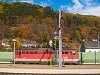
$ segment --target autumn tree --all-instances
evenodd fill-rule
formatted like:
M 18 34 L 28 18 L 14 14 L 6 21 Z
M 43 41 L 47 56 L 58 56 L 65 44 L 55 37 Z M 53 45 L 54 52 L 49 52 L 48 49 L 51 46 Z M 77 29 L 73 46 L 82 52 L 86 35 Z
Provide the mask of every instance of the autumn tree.
M 3 5 L 0 5 L 0 14 L 4 14 Z
M 24 23 L 28 24 L 26 23 L 31 24 L 32 24 L 34 19 L 33 20 L 33 16 L 29 16 L 24 19 Z
M 32 33 L 31 35 L 31 31 L 30 28 L 26 25 L 22 25 L 20 29 L 21 29 L 21 35 L 23 38 L 27 38 L 31 37 Z

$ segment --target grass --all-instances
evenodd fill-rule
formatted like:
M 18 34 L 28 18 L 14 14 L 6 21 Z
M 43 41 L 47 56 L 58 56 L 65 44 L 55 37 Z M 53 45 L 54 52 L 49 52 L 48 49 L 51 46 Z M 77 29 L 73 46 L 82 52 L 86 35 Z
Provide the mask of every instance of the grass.
M 0 62 L 9 62 L 13 59 L 1 59 L 0 57 Z

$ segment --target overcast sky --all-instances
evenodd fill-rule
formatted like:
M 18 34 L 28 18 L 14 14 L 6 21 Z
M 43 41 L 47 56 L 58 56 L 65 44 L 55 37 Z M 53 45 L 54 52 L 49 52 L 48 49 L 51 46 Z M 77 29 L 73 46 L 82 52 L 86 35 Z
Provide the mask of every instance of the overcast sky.
M 100 0 L 3 0 L 1 1 L 8 2 L 27 2 L 33 4 L 38 4 L 44 7 L 49 6 L 55 10 L 63 10 L 64 12 L 77 13 L 83 14 L 86 15 L 91 15 L 100 16 Z

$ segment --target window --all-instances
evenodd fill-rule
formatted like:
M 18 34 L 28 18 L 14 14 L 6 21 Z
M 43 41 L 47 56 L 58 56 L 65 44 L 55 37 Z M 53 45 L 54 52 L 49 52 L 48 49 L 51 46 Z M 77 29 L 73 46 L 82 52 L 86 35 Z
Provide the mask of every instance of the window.
M 54 54 L 54 51 L 52 51 L 51 54 Z
M 75 55 L 75 52 L 70 51 L 70 55 Z
M 46 51 L 46 54 L 48 54 L 48 51 Z
M 16 51 L 15 54 L 18 55 L 18 51 Z
M 34 54 L 38 54 L 38 52 L 34 52 Z
M 33 54 L 33 51 L 30 51 L 30 54 Z
M 26 54 L 29 54 L 28 50 L 27 52 L 26 50 Z
M 43 51 L 43 54 L 47 54 L 46 50 L 44 53 Z
M 67 50 L 66 52 L 65 50 L 65 54 L 68 54 Z
M 64 54 L 64 52 L 61 53 Z
M 71 56 L 73 54 L 71 50 L 70 53 Z
M 39 52 L 39 54 L 42 54 L 42 52 Z
M 52 54 L 53 53 L 49 51 L 48 54 Z
M 54 54 L 54 51 L 52 51 L 51 54 Z
M 64 52 L 61 53 L 64 54 Z M 58 54 L 60 53 L 59 51 Z
M 25 51 L 22 51 L 22 54 L 25 54 Z

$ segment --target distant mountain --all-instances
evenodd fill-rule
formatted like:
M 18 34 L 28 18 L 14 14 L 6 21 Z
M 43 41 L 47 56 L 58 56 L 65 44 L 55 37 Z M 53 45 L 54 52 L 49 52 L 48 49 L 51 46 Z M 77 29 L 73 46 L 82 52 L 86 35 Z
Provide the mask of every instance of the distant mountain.
M 51 38 L 53 41 L 54 36 L 54 32 L 57 31 L 58 31 L 58 18 L 59 14 L 58 11 L 54 10 L 49 7 L 43 7 L 35 4 L 23 3 L 15 2 L 17 3 L 0 2 L 0 39 L 5 39 L 3 38 L 9 39 L 18 38 L 23 39 L 21 38 L 34 40 L 40 43 L 44 43 L 46 45 L 49 41 Z M 88 40 L 96 39 L 97 37 L 98 32 L 100 32 L 100 17 L 98 17 L 90 15 L 87 16 L 78 14 L 67 13 L 63 12 L 62 25 L 62 34 L 63 42 L 67 42 L 70 46 L 70 44 L 76 42 L 81 43 L 83 39 Z

